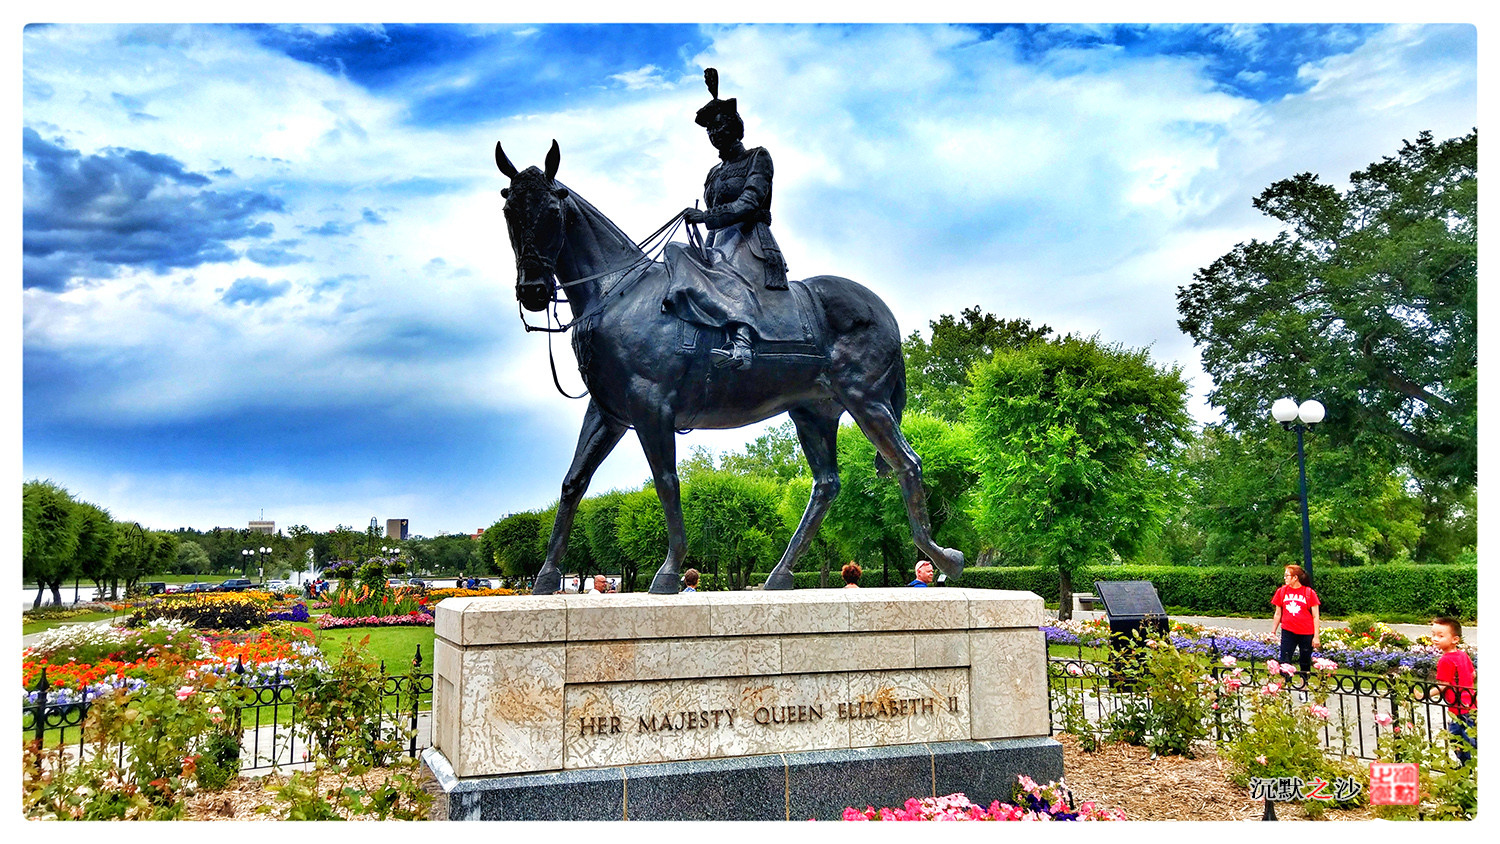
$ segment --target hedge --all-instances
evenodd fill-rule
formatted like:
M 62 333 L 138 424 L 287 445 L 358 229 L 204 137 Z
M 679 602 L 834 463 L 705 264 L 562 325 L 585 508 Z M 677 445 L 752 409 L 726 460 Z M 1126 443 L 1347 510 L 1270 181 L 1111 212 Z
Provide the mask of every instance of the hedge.
M 1387 614 L 1450 615 L 1466 619 L 1478 618 L 1477 566 L 1460 564 L 1441 565 L 1390 564 L 1339 568 L 1316 568 L 1313 585 L 1321 600 L 1323 614 L 1345 616 L 1356 613 Z M 1153 582 L 1165 607 L 1181 607 L 1201 615 L 1270 617 L 1270 597 L 1281 584 L 1283 570 L 1280 566 L 1236 567 L 1116 565 L 1090 568 L 1074 575 L 1075 592 L 1092 592 L 1094 580 L 1147 580 Z M 970 568 L 950 586 L 1031 591 L 1051 602 L 1058 602 L 1058 579 L 1055 570 L 1037 566 Z M 794 572 L 796 589 L 818 588 L 818 571 Z M 638 576 L 635 591 L 648 591 L 654 571 Z M 878 583 L 879 568 L 865 571 L 865 584 Z M 769 575 L 760 572 L 751 576 L 751 582 L 760 585 Z M 841 579 L 831 572 L 830 587 L 842 587 Z

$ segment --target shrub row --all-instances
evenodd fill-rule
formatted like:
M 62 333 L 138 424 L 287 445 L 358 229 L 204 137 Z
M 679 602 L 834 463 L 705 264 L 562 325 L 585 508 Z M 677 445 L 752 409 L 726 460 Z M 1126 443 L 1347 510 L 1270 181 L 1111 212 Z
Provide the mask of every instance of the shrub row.
M 1385 614 L 1450 615 L 1471 620 L 1478 617 L 1477 566 L 1457 564 L 1449 565 L 1392 564 L 1343 568 L 1316 568 L 1313 586 L 1321 599 L 1323 614 L 1341 616 L 1357 613 Z M 1270 616 L 1270 597 L 1282 583 L 1281 567 L 1223 567 L 1116 565 L 1089 568 L 1074 575 L 1075 592 L 1092 592 L 1095 580 L 1145 580 L 1153 582 L 1165 606 L 1185 608 L 1196 614 L 1222 616 Z M 1055 570 L 1037 566 L 970 568 L 950 586 L 1031 591 L 1051 602 L 1058 602 L 1058 579 Z M 794 572 L 796 589 L 818 588 L 818 571 Z M 867 569 L 862 580 L 866 586 L 880 585 L 880 569 Z M 636 577 L 635 591 L 648 591 L 654 571 Z M 842 587 L 842 579 L 834 572 L 830 574 L 830 587 Z M 752 574 L 751 583 L 764 583 L 767 573 Z

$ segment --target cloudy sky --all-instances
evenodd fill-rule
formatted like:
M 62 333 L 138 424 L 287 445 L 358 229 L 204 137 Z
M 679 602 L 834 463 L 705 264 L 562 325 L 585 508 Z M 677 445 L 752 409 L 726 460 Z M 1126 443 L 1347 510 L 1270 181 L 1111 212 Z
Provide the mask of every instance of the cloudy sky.
M 1249 200 L 1272 181 L 1309 170 L 1336 184 L 1425 129 L 1447 139 L 1476 126 L 1476 31 L 1471 25 L 1109 26 L 856 25 L 108 26 L 27 26 L 22 37 L 22 476 L 55 480 L 80 497 L 154 528 L 240 526 L 257 516 L 322 529 L 405 516 L 414 533 L 465 532 L 555 500 L 584 408 L 552 390 L 545 339 L 520 329 L 492 146 L 498 138 L 518 165 L 539 164 L 552 138 L 562 147 L 561 179 L 639 239 L 697 197 L 715 154 L 692 115 L 707 99 L 701 69 L 719 68 L 722 96 L 738 98 L 748 144 L 765 146 L 776 159 L 775 229 L 794 277 L 828 273 L 858 279 L 889 302 L 905 334 L 969 305 L 1140 348 L 1194 378 L 1193 413 L 1213 419 L 1195 349 L 1176 327 L 1175 288 L 1240 241 L 1273 233 Z M 602 467 L 592 490 L 637 487 L 649 472 L 631 436 Z M 735 448 L 764 429 L 681 436 L 678 447 Z M 554 344 L 565 387 L 579 387 L 567 343 Z

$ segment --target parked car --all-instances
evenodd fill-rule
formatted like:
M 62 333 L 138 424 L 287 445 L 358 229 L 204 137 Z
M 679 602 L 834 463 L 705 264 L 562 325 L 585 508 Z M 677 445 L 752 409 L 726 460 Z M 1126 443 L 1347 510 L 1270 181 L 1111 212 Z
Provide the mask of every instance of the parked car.
M 167 591 L 165 582 L 139 582 L 136 587 L 136 591 L 141 594 L 152 595 L 164 594 Z
M 269 591 L 279 594 L 295 591 L 294 585 L 287 580 L 272 580 L 267 582 L 266 587 Z
M 490 579 L 478 579 L 476 582 L 476 588 L 481 589 L 489 589 L 493 588 Z
M 204 592 L 214 591 L 216 588 L 216 584 L 205 582 L 192 582 L 183 587 L 180 591 L 185 593 Z
M 388 585 L 393 588 L 398 588 L 408 586 L 407 581 L 399 578 L 388 578 Z
M 430 580 L 418 577 L 414 577 L 409 580 L 409 585 L 422 590 L 427 590 L 433 587 Z
M 253 582 L 248 579 L 227 579 L 217 586 L 217 591 L 244 591 L 253 588 Z
M 165 586 L 164 594 L 171 594 L 181 592 L 183 585 L 179 584 L 170 584 L 170 583 Z

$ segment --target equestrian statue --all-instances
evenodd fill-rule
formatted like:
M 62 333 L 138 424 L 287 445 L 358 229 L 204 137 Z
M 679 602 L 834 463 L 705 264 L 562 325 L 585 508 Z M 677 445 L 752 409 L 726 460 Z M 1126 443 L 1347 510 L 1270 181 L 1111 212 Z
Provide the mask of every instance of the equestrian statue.
M 713 100 L 696 114 L 721 158 L 705 182 L 706 209 L 686 209 L 674 218 L 709 229 L 700 243 L 689 228 L 689 244 L 668 243 L 659 263 L 582 197 L 556 180 L 561 154 L 555 139 L 541 168 L 516 169 L 497 142 L 495 164 L 509 180 L 503 212 L 517 263 L 516 295 L 521 307 L 536 313 L 565 298 L 574 318 L 565 326 L 540 330 L 571 330 L 573 348 L 589 399 L 573 460 L 564 479 L 544 564 L 534 583 L 533 594 L 553 594 L 561 588 L 561 562 L 574 518 L 595 471 L 628 430 L 634 428 L 650 467 L 668 533 L 667 557 L 651 583 L 652 594 L 676 594 L 687 545 L 676 465 L 675 434 L 692 428 L 734 429 L 787 412 L 815 479 L 800 525 L 763 588 L 791 589 L 793 565 L 815 536 L 839 488 L 836 443 L 839 420 L 846 411 L 877 450 L 876 465 L 883 477 L 894 470 L 906 505 L 915 545 L 939 570 L 955 578 L 965 567 L 962 553 L 933 542 L 919 458 L 903 436 L 899 425 L 907 395 L 900 331 L 891 312 L 878 296 L 852 280 L 830 275 L 788 282 L 786 262 L 769 230 L 773 172 L 770 155 L 762 148 L 745 149 L 736 100 L 719 100 L 717 71 L 704 72 Z

